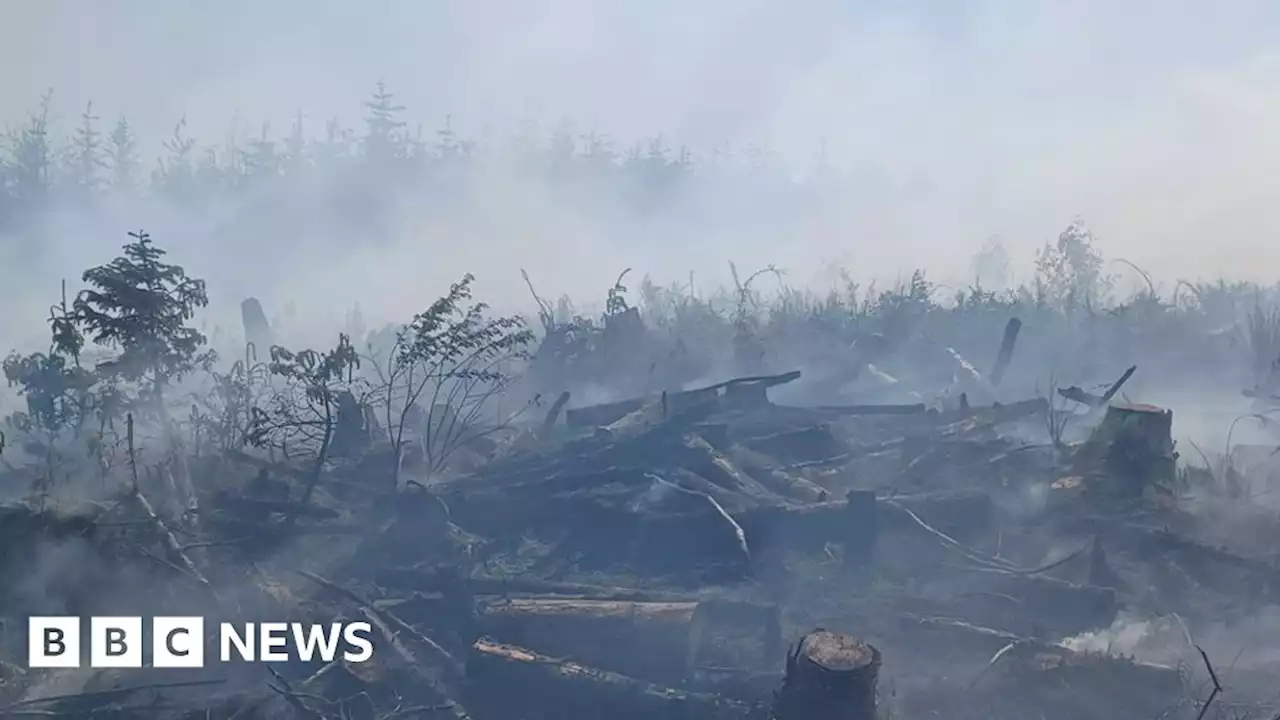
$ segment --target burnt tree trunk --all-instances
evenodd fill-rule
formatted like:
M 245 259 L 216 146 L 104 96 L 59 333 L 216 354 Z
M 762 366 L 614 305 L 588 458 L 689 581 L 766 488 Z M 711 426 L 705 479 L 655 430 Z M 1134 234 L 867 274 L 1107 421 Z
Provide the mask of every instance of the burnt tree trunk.
M 819 629 L 807 634 L 788 657 L 786 675 L 774 707 L 774 716 L 779 720 L 875 720 L 877 713 L 877 679 L 882 657 L 877 649 L 852 637 Z
M 246 342 L 254 345 L 257 358 L 264 362 L 268 360 L 270 349 L 273 343 L 272 332 L 261 303 L 258 299 L 250 297 L 241 302 L 242 320 Z

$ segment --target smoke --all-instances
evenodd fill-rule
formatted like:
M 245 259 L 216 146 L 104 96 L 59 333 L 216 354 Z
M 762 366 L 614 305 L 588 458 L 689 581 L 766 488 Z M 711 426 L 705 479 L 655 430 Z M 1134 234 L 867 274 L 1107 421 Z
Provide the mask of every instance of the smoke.
M 694 269 L 711 282 L 726 281 L 725 262 L 785 265 L 800 284 L 831 263 L 844 263 L 860 274 L 892 276 L 926 263 L 938 278 L 967 279 L 968 258 L 991 235 L 1005 237 L 1024 276 L 1032 251 L 1079 213 L 1098 230 L 1104 250 L 1162 275 L 1259 277 L 1277 221 L 1265 205 L 1278 183 L 1272 129 L 1280 111 L 1280 65 L 1272 53 L 1280 10 L 1260 1 L 1215 8 L 1201 3 L 1023 3 L 1016 9 L 983 0 L 943 9 L 931 3 L 712 2 L 548 0 L 544 2 L 330 3 L 170 2 L 59 0 L 37 4 L 9 2 L 0 9 L 0 119 L 15 123 L 53 86 L 61 120 L 71 121 L 89 99 L 104 119 L 127 113 L 143 133 L 153 154 L 179 117 L 187 117 L 193 135 L 216 143 L 237 120 L 255 131 L 265 121 L 281 133 L 300 109 L 316 129 L 331 115 L 355 124 L 373 80 L 383 76 L 413 116 L 434 129 L 447 117 L 463 134 L 501 133 L 532 117 L 549 126 L 568 118 L 580 133 L 598 129 L 626 143 L 657 135 L 704 152 L 722 143 L 768 145 L 793 173 L 809 168 L 818 152 L 850 175 L 834 201 L 797 219 L 773 201 L 732 189 L 693 188 L 691 194 L 728 193 L 714 218 L 668 218 L 627 234 L 619 223 L 516 179 L 490 177 L 445 220 L 425 223 L 411 211 L 397 221 L 395 244 L 358 255 L 339 277 L 281 273 L 279 292 L 307 301 L 359 299 L 396 318 L 419 307 L 443 282 L 481 263 L 492 289 L 517 302 L 516 266 L 525 264 L 550 288 L 593 298 L 622 266 L 677 279 Z M 238 271 L 225 258 L 203 257 L 205 276 L 234 278 Z M 750 204 L 753 219 L 772 211 L 779 223 L 739 222 Z M 80 233 L 68 242 L 77 250 L 91 242 Z M 134 217 L 129 225 L 155 224 L 153 216 Z

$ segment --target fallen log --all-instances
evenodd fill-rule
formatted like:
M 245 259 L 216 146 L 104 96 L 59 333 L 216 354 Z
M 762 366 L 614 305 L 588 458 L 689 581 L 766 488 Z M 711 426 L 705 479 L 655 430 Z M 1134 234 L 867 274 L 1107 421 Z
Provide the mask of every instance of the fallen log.
M 830 493 L 822 487 L 799 475 L 787 472 L 783 469 L 772 467 L 770 457 L 740 445 L 733 445 L 725 452 L 728 459 L 771 492 L 789 500 L 805 503 L 820 502 L 828 499 Z
M 617 673 L 547 656 L 528 649 L 483 638 L 474 642 L 467 664 L 468 695 L 466 704 L 482 718 L 520 717 L 529 720 L 562 720 L 566 718 L 610 718 L 614 720 L 685 720 L 696 717 L 711 720 L 741 720 L 751 709 L 746 705 L 709 694 L 688 692 L 643 681 Z
M 703 438 L 690 432 L 682 438 L 682 448 L 676 451 L 668 460 L 672 465 L 692 471 L 720 487 L 764 505 L 785 504 L 787 499 L 772 492 L 744 472 Z
M 926 413 L 928 409 L 924 403 L 915 403 L 913 404 L 869 404 L 847 405 L 825 405 L 817 406 L 813 409 L 826 413 L 844 416 L 884 416 L 913 415 Z
M 485 635 L 499 641 L 535 648 L 540 652 L 646 680 L 687 687 L 693 672 L 703 665 L 745 671 L 758 668 L 777 655 L 780 645 L 780 619 L 778 606 L 714 600 L 678 602 L 640 602 L 574 598 L 514 598 L 484 603 L 480 610 L 480 623 Z
M 1049 408 L 1049 400 L 1041 397 L 1007 403 L 994 403 L 989 406 L 973 408 L 963 412 L 955 411 L 940 414 L 939 421 L 943 424 L 951 424 L 959 420 L 967 420 L 977 423 L 997 424 L 1016 421 L 1031 416 L 1045 413 Z
M 766 435 L 742 438 L 740 443 L 750 449 L 778 459 L 793 462 L 812 461 L 835 456 L 849 450 L 844 444 L 836 438 L 830 426 L 825 424 L 815 424 L 807 427 L 786 430 Z
M 1059 389 L 1058 394 L 1064 398 L 1096 409 L 1104 407 L 1110 402 L 1137 370 L 1137 365 L 1128 368 L 1108 389 L 1102 396 L 1094 395 L 1077 386 Z
M 881 659 L 880 652 L 874 647 L 849 636 L 819 629 L 807 634 L 788 657 L 786 674 L 774 708 L 774 717 L 778 720 L 809 720 L 820 718 L 835 720 L 875 720 L 877 716 L 877 682 Z
M 720 391 L 734 388 L 733 393 L 735 400 L 750 395 L 750 391 L 737 386 L 754 385 L 764 389 L 792 382 L 801 376 L 800 371 L 792 371 L 784 374 L 735 378 L 716 384 L 692 390 L 667 394 L 668 411 L 673 411 L 688 404 L 700 405 L 710 397 L 719 397 Z M 616 402 L 565 410 L 565 423 L 571 427 L 595 427 L 609 425 L 638 410 L 647 403 L 642 397 Z
M 380 567 L 375 572 L 375 583 L 385 588 L 432 593 L 446 592 L 460 584 L 475 596 L 559 595 L 602 600 L 648 602 L 697 602 L 691 595 L 668 593 L 620 587 L 546 581 L 527 578 L 458 577 L 451 569 L 433 569 Z
M 736 517 L 757 551 L 774 545 L 800 550 L 820 550 L 828 542 L 840 543 L 851 541 L 862 543 L 861 552 L 868 552 L 881 532 L 888 528 L 909 527 L 912 523 L 898 514 L 875 511 L 875 536 L 864 534 L 869 523 L 865 520 L 859 526 L 858 518 L 867 518 L 872 511 L 866 507 L 868 495 L 860 494 L 852 497 L 857 508 L 851 507 L 850 498 L 798 507 L 764 507 L 739 513 Z M 964 538 L 980 535 L 989 531 L 996 509 L 987 493 L 971 491 L 959 491 L 894 497 L 893 503 L 911 510 L 954 537 Z
M 676 685 L 684 682 L 690 643 L 690 631 L 698 602 L 641 602 L 591 599 L 547 598 L 511 598 L 483 604 L 480 609 L 480 621 L 484 634 L 498 641 L 532 648 L 554 657 L 562 657 L 642 679 Z

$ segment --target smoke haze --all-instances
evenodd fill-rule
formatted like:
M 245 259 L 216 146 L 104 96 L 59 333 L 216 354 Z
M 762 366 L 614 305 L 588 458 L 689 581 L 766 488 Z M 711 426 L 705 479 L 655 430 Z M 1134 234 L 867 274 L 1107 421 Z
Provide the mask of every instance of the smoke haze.
M 529 119 L 609 134 L 621 148 L 657 135 L 702 155 L 723 144 L 768 146 L 797 177 L 812 167 L 819 152 L 845 174 L 836 196 L 802 212 L 769 206 L 784 201 L 722 186 L 689 188 L 688 205 L 705 208 L 714 194 L 715 212 L 670 213 L 641 227 L 496 170 L 472 181 L 464 204 L 427 220 L 409 206 L 394 221 L 393 244 L 354 252 L 340 288 L 324 272 L 273 265 L 276 275 L 250 277 L 220 249 L 184 249 L 176 259 L 207 279 L 223 311 L 248 292 L 274 300 L 329 304 L 324 313 L 340 316 L 358 299 L 370 314 L 394 320 L 420 307 L 465 270 L 479 274 L 481 295 L 500 303 L 528 303 L 516 269 L 526 266 L 544 292 L 596 301 L 624 266 L 669 282 L 696 271 L 707 285 L 728 282 L 727 260 L 749 268 L 777 262 L 795 284 L 824 280 L 823 269 L 840 264 L 858 277 L 893 278 L 923 264 L 938 281 L 970 281 L 970 257 L 992 235 L 1005 239 L 1019 279 L 1028 279 L 1033 252 L 1077 215 L 1089 221 L 1106 256 L 1126 258 L 1162 278 L 1227 276 L 1266 281 L 1278 219 L 1267 205 L 1280 177 L 1273 129 L 1280 120 L 1279 8 L 1270 3 L 1040 2 L 895 3 L 812 0 L 797 3 L 550 0 L 546 2 L 256 2 L 0 1 L 0 119 L 19 124 L 51 86 L 58 123 L 70 128 L 89 99 L 105 123 L 123 113 L 140 129 L 149 166 L 180 116 L 201 142 L 217 143 L 238 121 L 254 135 L 265 121 L 281 136 L 301 109 L 314 136 L 331 115 L 356 128 L 373 82 L 381 77 L 428 133 L 449 121 L 465 137 L 507 133 Z M 38 270 L 38 305 L 54 294 L 57 280 L 114 255 L 126 227 L 146 227 L 168 248 L 163 233 L 182 219 L 128 213 L 122 227 L 71 228 L 60 236 L 57 258 Z M 23 288 L 37 286 L 30 268 L 11 258 L 3 275 L 22 273 Z

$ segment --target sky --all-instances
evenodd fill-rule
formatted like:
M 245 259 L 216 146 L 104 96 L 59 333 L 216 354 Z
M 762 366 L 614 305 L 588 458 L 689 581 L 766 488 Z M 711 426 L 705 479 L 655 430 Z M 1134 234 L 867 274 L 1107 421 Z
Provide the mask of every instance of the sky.
M 937 277 L 960 277 L 985 239 L 1000 235 L 1021 266 L 1075 216 L 1087 219 L 1106 255 L 1131 260 L 1171 285 L 1176 278 L 1230 276 L 1273 282 L 1280 253 L 1280 214 L 1271 209 L 1280 181 L 1280 4 L 1250 0 L 1216 3 L 1170 0 L 974 1 L 738 0 L 270 0 L 0 0 L 0 121 L 19 121 L 49 86 L 69 118 L 91 98 L 103 118 L 123 112 L 155 138 L 185 114 L 197 136 L 217 137 L 234 116 L 283 128 L 299 108 L 318 120 L 337 114 L 353 122 L 375 79 L 384 78 L 415 117 L 429 123 L 450 115 L 457 128 L 510 127 L 522 117 L 562 118 L 624 138 L 663 137 L 698 149 L 722 143 L 764 142 L 800 168 L 824 145 L 828 159 L 890 188 L 852 211 L 818 218 L 788 236 L 719 238 L 684 254 L 601 249 L 586 232 L 569 247 L 554 239 L 570 222 L 562 209 L 518 216 L 525 225 L 544 217 L 557 232 L 527 232 L 516 258 L 494 233 L 481 235 L 465 260 L 532 264 L 538 255 L 573 253 L 580 263 L 559 277 L 549 263 L 542 274 L 574 291 L 584 263 L 600 266 L 603 276 L 629 265 L 674 276 L 734 259 L 744 265 L 841 263 L 888 277 L 924 263 Z

